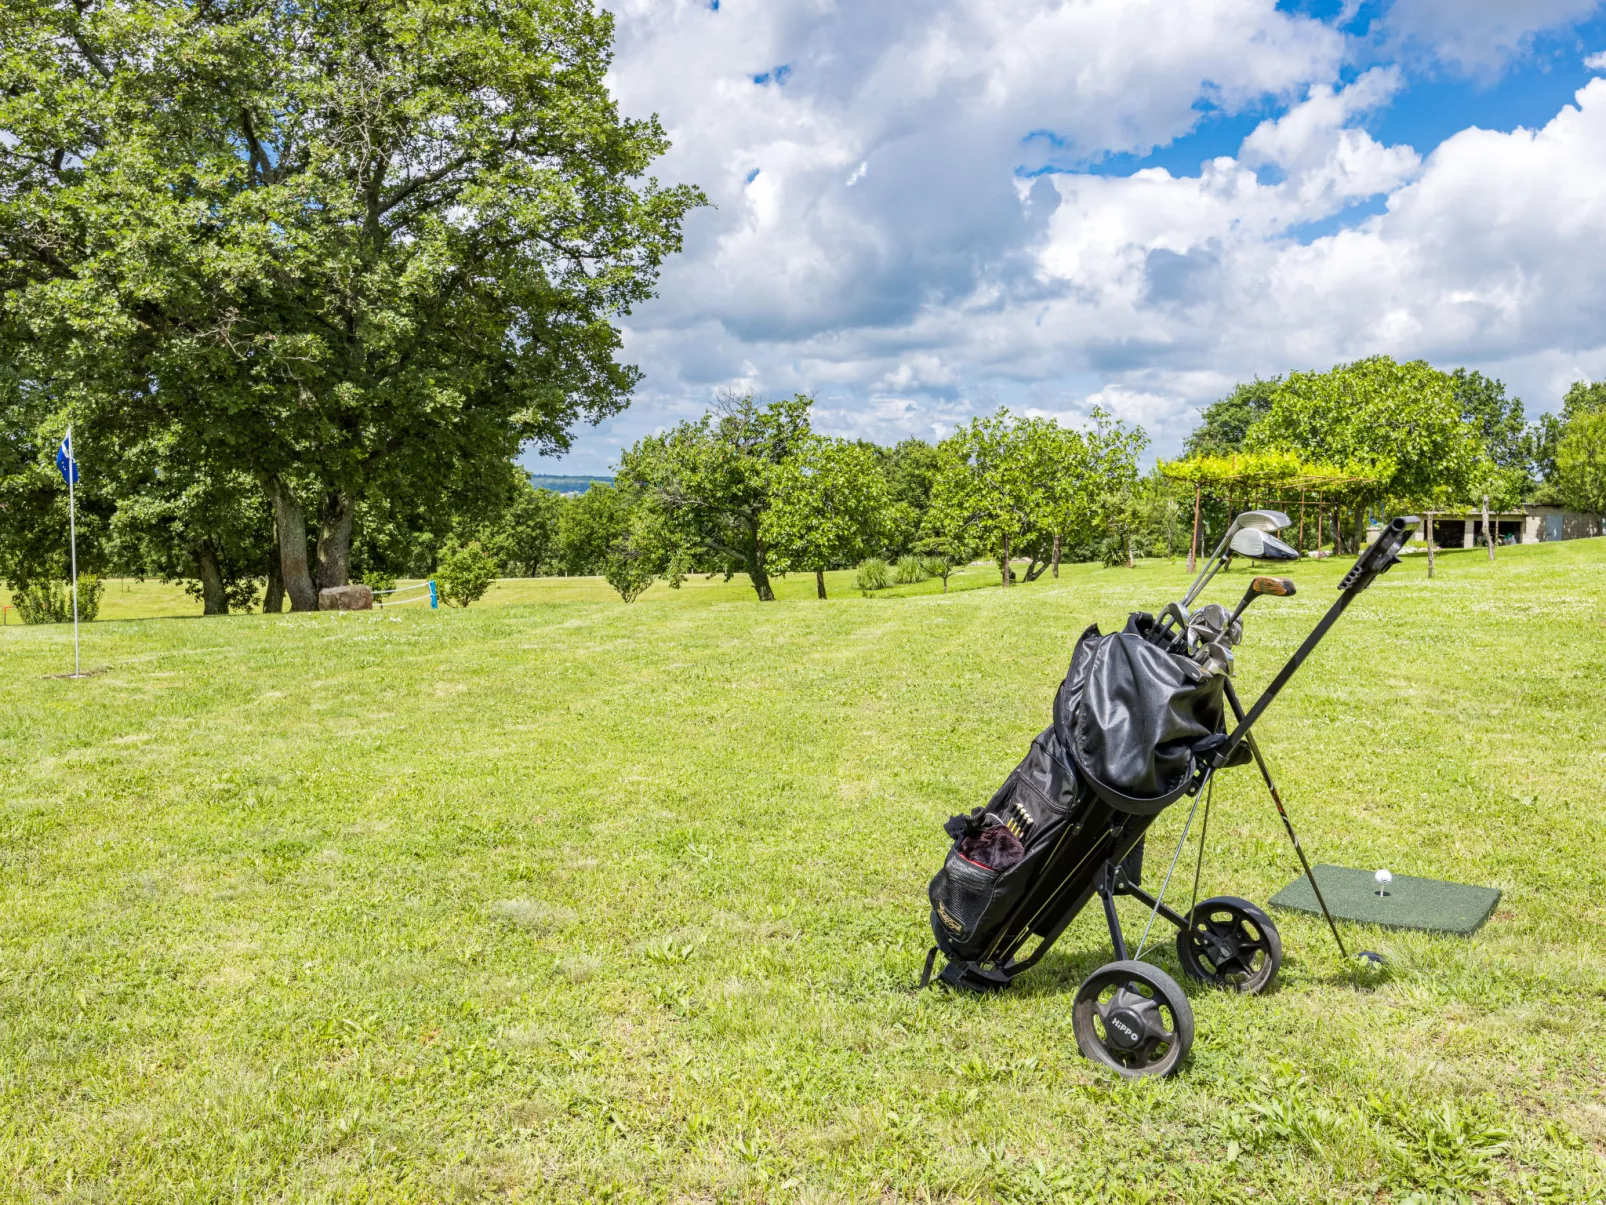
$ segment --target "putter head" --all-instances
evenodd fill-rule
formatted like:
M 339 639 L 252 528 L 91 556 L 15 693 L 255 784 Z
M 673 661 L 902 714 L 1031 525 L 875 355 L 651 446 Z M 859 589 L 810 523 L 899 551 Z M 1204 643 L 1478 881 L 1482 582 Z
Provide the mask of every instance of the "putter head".
M 1234 526 L 1240 530 L 1249 529 L 1270 533 L 1281 531 L 1291 525 L 1293 521 L 1287 514 L 1272 510 L 1255 510 L 1241 513 L 1235 521 Z
M 1268 532 L 1255 528 L 1244 528 L 1233 536 L 1229 546 L 1230 551 L 1235 554 L 1246 556 L 1252 559 L 1278 561 L 1299 559 L 1298 552 Z

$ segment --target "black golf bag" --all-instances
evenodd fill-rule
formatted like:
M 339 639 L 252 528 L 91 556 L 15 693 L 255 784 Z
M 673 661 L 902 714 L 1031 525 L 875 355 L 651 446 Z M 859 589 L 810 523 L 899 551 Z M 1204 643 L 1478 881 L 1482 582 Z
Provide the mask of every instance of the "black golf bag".
M 1186 607 L 1234 551 L 1264 557 L 1269 537 L 1260 535 L 1246 551 L 1227 538 L 1182 603 L 1168 605 L 1162 621 L 1134 612 L 1121 632 L 1104 635 L 1094 625 L 1081 635 L 1054 701 L 1052 725 L 1035 738 L 1026 756 L 986 804 L 945 824 L 953 846 L 928 889 L 934 941 L 920 985 L 928 984 L 938 954 L 946 958 L 938 981 L 975 992 L 1001 989 L 1038 962 L 1096 892 L 1101 900 L 1116 958 L 1083 981 L 1073 1007 L 1073 1027 L 1082 1053 L 1128 1077 L 1174 1072 L 1192 1042 L 1193 1020 L 1189 1001 L 1169 974 L 1129 957 L 1114 898 L 1129 895 L 1177 929 L 1177 959 L 1188 977 L 1241 992 L 1261 992 L 1272 983 L 1282 958 L 1280 937 L 1269 917 L 1250 902 L 1228 895 L 1195 902 L 1184 916 L 1163 902 L 1170 869 L 1157 899 L 1141 887 L 1144 834 L 1156 815 L 1185 796 L 1197 797 L 1219 769 L 1255 761 L 1325 915 L 1326 906 L 1250 728 L 1352 600 L 1392 565 L 1418 519 L 1391 519 L 1338 585 L 1339 597 L 1247 713 L 1238 701 L 1230 676 L 1243 610 L 1259 594 L 1292 595 L 1289 579 L 1256 578 L 1234 613 L 1212 603 L 1190 613 Z M 1289 520 L 1278 512 L 1250 512 L 1231 527 L 1261 515 L 1284 527 Z M 1341 953 L 1344 944 L 1327 916 Z
M 985 805 L 944 825 L 954 842 L 943 867 L 930 884 L 931 923 L 939 951 L 949 960 L 939 978 L 953 985 L 981 989 L 1001 987 L 1036 962 L 1097 889 L 1108 865 L 1118 866 L 1119 886 L 1137 886 L 1141 879 L 1142 837 L 1152 818 L 1189 791 L 1204 757 L 1225 742 L 1224 679 L 1174 651 L 1175 642 L 1158 631 L 1151 615 L 1133 614 L 1123 631 L 1105 636 L 1092 626 L 1079 638 L 1066 676 L 1055 697 L 1053 724 L 1034 740 L 1027 755 Z M 1022 949 L 1032 936 L 1042 939 L 1031 955 L 1021 958 Z

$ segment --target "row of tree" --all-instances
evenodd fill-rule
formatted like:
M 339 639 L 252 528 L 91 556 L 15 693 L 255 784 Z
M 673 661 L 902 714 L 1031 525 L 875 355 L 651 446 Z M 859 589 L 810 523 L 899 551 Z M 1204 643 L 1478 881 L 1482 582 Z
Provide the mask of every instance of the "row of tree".
M 726 398 L 700 418 L 639 442 L 622 455 L 617 478 L 570 499 L 531 489 L 503 516 L 475 534 L 479 543 L 511 570 L 605 574 L 628 600 L 660 575 L 676 585 L 691 573 L 744 574 L 760 600 L 773 599 L 772 576 L 799 572 L 813 574 L 820 598 L 826 595 L 825 571 L 854 565 L 865 559 L 921 554 L 943 574 L 978 557 L 994 559 L 1008 585 L 1011 559 L 1025 559 L 1027 581 L 1058 568 L 1059 559 L 1099 553 L 1138 484 L 1136 460 L 1145 443 L 1144 435 L 1098 413 L 1090 430 L 1073 432 L 1045 419 L 1012 417 L 1006 412 L 978 418 L 936 445 L 912 438 L 890 448 L 822 435 L 811 428 L 811 398 L 801 395 L 764 405 L 750 396 Z
M 699 419 L 641 441 L 623 454 L 616 481 L 571 497 L 536 488 L 510 460 L 484 465 L 473 480 L 432 496 L 369 494 L 353 506 L 349 565 L 372 583 L 433 574 L 471 548 L 491 573 L 513 576 L 604 574 L 630 599 L 658 576 L 677 584 L 689 573 L 745 574 L 759 599 L 773 598 L 772 575 L 812 573 L 823 598 L 826 570 L 917 554 L 942 573 L 978 557 L 995 561 L 1003 583 L 1057 571 L 1061 559 L 1118 563 L 1187 549 L 1197 509 L 1203 539 L 1245 505 L 1311 503 L 1309 547 L 1324 527 L 1339 552 L 1361 539 L 1368 513 L 1477 504 L 1485 494 L 1501 509 L 1522 498 L 1606 509 L 1606 383 L 1571 388 L 1560 414 L 1530 425 L 1498 380 L 1380 358 L 1244 385 L 1207 409 L 1182 458 L 1142 477 L 1136 468 L 1147 437 L 1099 412 L 1084 432 L 1003 412 L 978 418 L 936 444 L 912 438 L 889 448 L 814 432 L 806 395 L 765 405 L 750 397 L 728 397 Z M 80 553 L 86 569 L 183 580 L 211 614 L 256 605 L 282 607 L 273 498 L 242 473 L 222 484 L 199 473 L 141 475 L 132 456 L 82 494 Z M 65 517 L 57 520 L 0 528 L 0 564 L 16 586 L 60 576 Z M 58 497 L 62 491 L 35 475 L 31 488 Z M 304 539 L 316 551 L 323 532 L 308 522 Z M 12 566 L 44 565 L 44 573 L 12 575 Z

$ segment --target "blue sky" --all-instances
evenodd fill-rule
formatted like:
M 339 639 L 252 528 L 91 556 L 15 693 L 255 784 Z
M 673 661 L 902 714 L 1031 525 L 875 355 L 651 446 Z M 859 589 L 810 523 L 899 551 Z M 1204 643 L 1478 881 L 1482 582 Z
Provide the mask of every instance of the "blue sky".
M 675 145 L 654 174 L 701 185 L 714 204 L 690 217 L 685 252 L 664 270 L 658 298 L 624 320 L 626 356 L 646 373 L 629 412 L 578 436 L 568 456 L 526 459 L 535 472 L 607 473 L 624 445 L 702 411 L 719 392 L 814 393 L 819 427 L 877 441 L 942 436 L 973 414 L 1004 407 L 1081 424 L 1095 405 L 1146 427 L 1157 455 L 1173 455 L 1203 407 L 1242 380 L 1384 353 L 1498 374 L 1536 412 L 1555 408 L 1571 379 L 1605 376 L 1606 77 L 1606 10 L 1592 0 L 1415 0 L 1275 3 L 1271 0 L 910 0 L 893 7 L 776 0 L 611 0 L 618 31 L 612 85 L 626 114 L 658 113 Z

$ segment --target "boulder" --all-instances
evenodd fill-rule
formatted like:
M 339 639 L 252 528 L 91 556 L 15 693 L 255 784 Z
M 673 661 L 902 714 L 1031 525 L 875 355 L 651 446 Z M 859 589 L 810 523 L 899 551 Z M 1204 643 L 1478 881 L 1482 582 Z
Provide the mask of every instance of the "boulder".
M 373 592 L 369 586 L 360 584 L 349 585 L 326 588 L 318 591 L 319 611 L 343 611 L 370 610 L 373 606 Z

